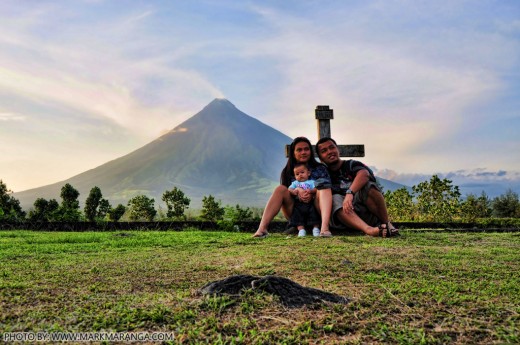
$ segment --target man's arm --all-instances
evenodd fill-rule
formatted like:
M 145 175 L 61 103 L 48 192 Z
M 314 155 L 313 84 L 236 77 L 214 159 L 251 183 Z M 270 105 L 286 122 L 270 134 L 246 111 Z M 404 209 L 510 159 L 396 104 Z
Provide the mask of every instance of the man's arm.
M 370 175 L 368 171 L 363 169 L 357 172 L 352 183 L 350 187 L 351 193 L 346 193 L 343 203 L 343 211 L 348 214 L 354 212 L 354 208 L 353 204 L 354 194 L 363 188 L 369 180 Z
M 366 185 L 370 179 L 370 175 L 368 171 L 364 169 L 362 169 L 357 172 L 353 181 L 350 187 L 353 193 L 356 193 Z

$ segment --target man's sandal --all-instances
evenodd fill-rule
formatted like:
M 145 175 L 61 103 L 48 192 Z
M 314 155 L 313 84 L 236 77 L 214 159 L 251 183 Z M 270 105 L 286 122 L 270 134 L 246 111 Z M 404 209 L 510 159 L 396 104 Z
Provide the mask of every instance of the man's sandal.
M 387 228 L 389 232 L 387 232 L 391 235 L 387 237 L 396 237 L 400 236 L 399 230 L 396 228 L 392 226 L 393 227 L 390 227 L 390 223 L 389 221 L 386 225 Z
M 381 224 L 378 226 L 379 230 L 379 234 L 378 232 L 379 237 L 387 238 L 391 237 L 395 237 L 400 236 L 399 230 L 394 227 L 390 228 L 389 223 L 385 223 L 387 224 Z

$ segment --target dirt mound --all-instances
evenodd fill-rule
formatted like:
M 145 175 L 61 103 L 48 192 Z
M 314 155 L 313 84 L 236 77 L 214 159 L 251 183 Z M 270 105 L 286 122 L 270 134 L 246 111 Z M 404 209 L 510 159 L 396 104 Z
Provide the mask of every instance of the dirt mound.
M 279 297 L 282 304 L 288 307 L 303 307 L 301 306 L 326 302 L 344 304 L 350 301 L 348 298 L 318 289 L 305 287 L 289 279 L 277 276 L 270 275 L 262 277 L 247 275 L 234 275 L 222 280 L 210 282 L 202 287 L 199 291 L 201 294 L 222 295 L 240 295 L 244 290 L 251 289 L 255 291 L 260 291 L 275 295 Z

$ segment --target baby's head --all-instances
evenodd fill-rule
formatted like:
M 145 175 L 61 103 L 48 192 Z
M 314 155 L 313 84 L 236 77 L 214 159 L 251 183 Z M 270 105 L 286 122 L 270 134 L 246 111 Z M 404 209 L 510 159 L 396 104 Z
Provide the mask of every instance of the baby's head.
M 297 163 L 294 167 L 294 175 L 297 181 L 302 182 L 303 182 L 309 179 L 311 173 L 310 170 L 306 164 L 302 163 Z

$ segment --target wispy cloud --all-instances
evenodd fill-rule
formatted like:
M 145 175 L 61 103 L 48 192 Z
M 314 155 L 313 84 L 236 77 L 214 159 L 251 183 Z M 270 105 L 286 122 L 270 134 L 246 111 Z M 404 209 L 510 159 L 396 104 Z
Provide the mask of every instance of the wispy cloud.
M 25 121 L 26 119 L 26 117 L 22 115 L 15 114 L 9 113 L 4 113 L 0 112 L 0 121 Z
M 104 118 L 132 131 L 138 135 L 150 139 L 165 129 L 175 126 L 178 119 L 185 117 L 196 101 L 193 96 L 203 103 L 214 97 L 223 95 L 199 72 L 170 66 L 175 53 L 170 56 L 152 55 L 148 57 L 154 39 L 135 32 L 141 22 L 152 16 L 154 11 L 147 11 L 137 15 L 131 14 L 128 18 L 122 17 L 114 21 L 95 23 L 84 34 L 82 25 L 69 27 L 71 31 L 78 31 L 77 34 L 60 36 L 41 41 L 29 32 L 18 34 L 16 39 L 0 39 L 7 51 L 15 46 L 21 49 L 17 55 L 0 54 L 2 65 L 0 69 L 0 93 L 13 94 L 31 101 L 74 110 L 88 117 Z M 45 13 L 39 12 L 38 18 L 55 16 L 54 12 Z M 35 31 L 40 21 L 35 21 L 30 25 L 25 25 Z M 111 34 L 108 39 L 97 39 L 106 36 L 106 32 Z M 120 41 L 127 41 L 128 44 L 120 45 Z
M 315 123 L 301 120 L 305 117 L 311 120 L 312 110 L 316 104 L 329 104 L 335 109 L 336 117 L 332 124 L 333 136 L 342 143 L 366 143 L 370 159 L 383 166 L 401 166 L 406 170 L 428 170 L 433 163 L 441 169 L 449 169 L 460 156 L 460 151 L 449 150 L 451 143 L 464 139 L 471 142 L 485 138 L 469 136 L 468 130 L 483 126 L 490 119 L 500 118 L 502 113 L 481 111 L 480 108 L 494 101 L 507 85 L 503 78 L 518 61 L 520 48 L 517 38 L 496 33 L 492 28 L 497 25 L 483 16 L 462 22 L 456 21 L 468 8 L 458 3 L 432 4 L 405 2 L 409 6 L 398 6 L 393 2 L 378 2 L 352 8 L 315 8 L 315 16 L 299 16 L 287 11 L 262 8 L 257 10 L 275 31 L 272 36 L 255 42 L 248 53 L 275 56 L 282 81 L 275 109 L 285 117 L 278 120 L 282 128 L 290 128 L 288 135 L 294 136 L 306 133 L 315 136 Z M 290 126 L 298 120 L 302 125 Z M 421 25 L 423 20 L 428 21 L 428 25 Z M 402 19 L 394 21 L 398 14 Z
M 375 23 L 393 4 L 374 12 L 369 6 L 353 12 L 347 19 L 340 18 L 344 13 L 326 12 L 320 18 L 327 17 L 327 22 L 318 22 L 313 18 L 294 18 L 291 13 L 265 10 L 261 11 L 267 21 L 277 30 L 276 35 L 255 44 L 257 54 L 269 54 L 279 58 L 279 70 L 286 78 L 283 93 L 279 99 L 289 110 L 293 109 L 294 117 L 305 110 L 297 107 L 308 99 L 322 99 L 334 101 L 337 108 L 348 109 L 352 114 L 349 120 L 378 123 L 380 119 L 385 119 L 384 124 L 393 123 L 401 127 L 401 133 L 414 133 L 408 126 L 413 126 L 412 120 L 432 129 L 436 133 L 446 130 L 452 131 L 454 122 L 460 122 L 462 111 L 476 100 L 489 98 L 488 94 L 500 87 L 500 82 L 492 70 L 486 70 L 475 61 L 473 66 L 454 62 L 448 58 L 439 59 L 434 52 L 451 50 L 451 43 L 444 43 L 462 32 L 444 32 L 444 39 L 425 37 L 420 40 L 410 32 L 399 31 L 392 34 L 382 32 L 385 28 Z M 477 38 L 466 37 L 466 50 L 471 51 L 467 46 L 479 47 L 486 46 Z M 359 31 L 360 23 L 367 22 L 369 17 L 374 23 L 373 29 L 362 25 L 363 31 Z M 498 44 L 492 44 L 493 48 L 488 49 L 498 48 Z

